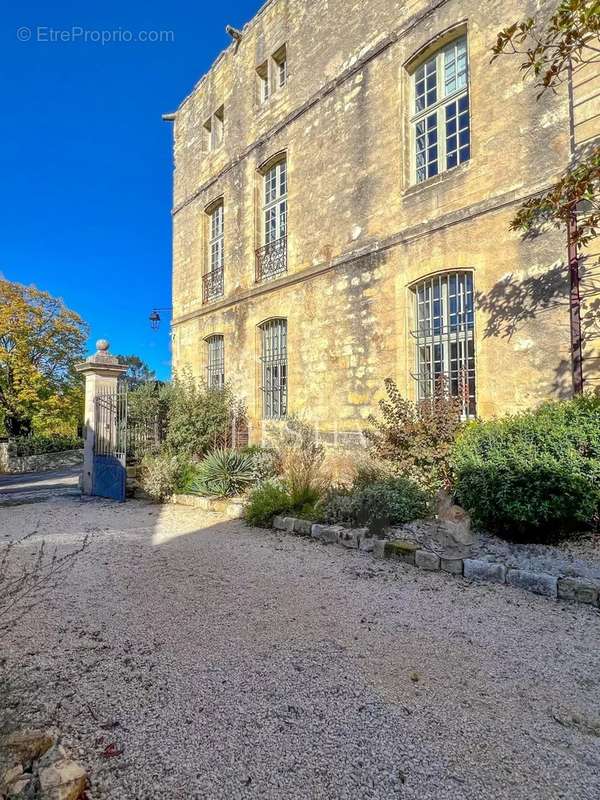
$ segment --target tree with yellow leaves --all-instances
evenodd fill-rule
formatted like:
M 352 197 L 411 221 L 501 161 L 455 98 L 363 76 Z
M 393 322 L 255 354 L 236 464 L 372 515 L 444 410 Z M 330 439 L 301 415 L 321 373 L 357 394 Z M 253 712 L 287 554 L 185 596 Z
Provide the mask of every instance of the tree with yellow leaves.
M 14 436 L 25 435 L 34 430 L 38 433 L 74 433 L 81 416 L 83 401 L 83 388 L 73 366 L 83 358 L 88 327 L 78 314 L 67 308 L 62 300 L 34 287 L 0 279 L 0 433 L 3 426 L 8 434 Z

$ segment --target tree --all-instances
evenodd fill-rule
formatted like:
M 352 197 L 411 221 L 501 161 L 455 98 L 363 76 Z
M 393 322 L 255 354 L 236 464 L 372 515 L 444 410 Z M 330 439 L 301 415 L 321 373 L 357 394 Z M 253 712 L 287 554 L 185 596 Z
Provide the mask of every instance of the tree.
M 544 192 L 525 201 L 511 223 L 511 229 L 527 233 L 541 229 L 547 225 L 566 229 L 569 246 L 569 268 L 571 283 L 570 301 L 573 375 L 575 393 L 583 390 L 579 285 L 579 260 L 582 249 L 588 247 L 596 236 L 600 227 L 600 145 L 596 144 L 574 159 L 559 181 Z M 559 86 L 572 78 L 573 74 L 591 64 L 598 63 L 600 55 L 600 0 L 562 0 L 555 12 L 546 22 L 532 17 L 514 23 L 501 31 L 493 48 L 493 60 L 504 54 L 524 56 L 520 66 L 524 78 L 533 77 L 539 90 L 538 99 L 547 91 L 556 92 Z
M 62 432 L 76 424 L 79 409 L 82 403 L 82 391 L 81 380 L 74 368 L 76 362 L 83 359 L 88 327 L 78 314 L 68 309 L 62 300 L 34 287 L 0 279 L 0 418 L 9 435 L 26 435 L 34 428 L 44 432 Z
M 134 389 L 144 383 L 156 380 L 155 372 L 143 361 L 137 355 L 118 355 L 119 364 L 128 366 L 127 372 L 123 375 L 129 389 Z

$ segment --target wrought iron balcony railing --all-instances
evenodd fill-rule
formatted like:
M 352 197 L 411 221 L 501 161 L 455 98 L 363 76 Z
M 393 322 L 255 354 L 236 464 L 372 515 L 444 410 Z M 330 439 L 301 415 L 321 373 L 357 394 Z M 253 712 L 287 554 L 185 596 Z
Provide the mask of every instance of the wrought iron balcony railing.
M 287 237 L 284 236 L 260 248 L 256 252 L 256 282 L 260 282 L 266 280 L 277 277 L 287 272 Z
M 220 268 L 207 273 L 202 276 L 202 299 L 203 305 L 222 297 L 224 293 L 224 270 Z

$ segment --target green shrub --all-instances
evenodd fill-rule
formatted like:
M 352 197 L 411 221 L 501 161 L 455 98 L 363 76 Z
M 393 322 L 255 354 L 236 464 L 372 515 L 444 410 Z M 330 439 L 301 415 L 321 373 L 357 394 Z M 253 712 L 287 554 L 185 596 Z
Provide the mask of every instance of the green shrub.
M 458 500 L 479 525 L 519 538 L 537 540 L 584 526 L 597 523 L 600 512 L 600 396 L 584 395 L 569 401 L 547 402 L 538 409 L 495 421 L 472 423 L 460 434 L 453 453 L 453 464 L 456 480 L 455 489 Z
M 19 457 L 67 451 L 75 449 L 79 449 L 83 448 L 83 439 L 76 437 L 57 435 L 44 436 L 40 435 L 32 435 L 28 436 L 16 437 L 9 441 L 9 454 Z
M 210 453 L 197 465 L 194 476 L 189 482 L 190 492 L 197 494 L 221 497 L 231 497 L 243 493 L 255 480 L 252 457 L 235 450 L 220 448 Z
M 173 452 L 190 456 L 201 456 L 215 448 L 224 446 L 228 439 L 235 406 L 234 398 L 228 388 L 218 388 L 210 387 L 202 380 L 196 380 L 186 372 L 175 379 L 169 391 L 168 402 L 168 421 L 166 442 Z
M 176 456 L 166 449 L 157 454 L 147 454 L 142 458 L 139 480 L 142 488 L 155 502 L 162 502 L 170 497 L 176 490 L 181 480 L 181 476 L 187 465 L 187 461 L 181 457 Z
M 252 466 L 255 478 L 258 482 L 273 478 L 280 474 L 281 468 L 281 460 L 279 455 L 276 450 L 270 447 L 263 447 L 259 445 L 249 445 L 242 449 L 242 453 L 249 456 L 252 461 Z
M 292 504 L 289 492 L 283 484 L 277 481 L 268 480 L 258 485 L 251 493 L 244 514 L 245 520 L 251 525 L 261 527 L 269 527 L 272 523 L 273 517 L 290 512 Z
M 430 495 L 415 482 L 407 478 L 398 477 L 379 480 L 372 483 L 355 485 L 351 490 L 333 491 L 325 503 L 324 514 L 330 522 L 348 524 L 354 526 L 382 527 L 384 523 L 391 525 L 398 525 L 427 516 L 430 510 Z

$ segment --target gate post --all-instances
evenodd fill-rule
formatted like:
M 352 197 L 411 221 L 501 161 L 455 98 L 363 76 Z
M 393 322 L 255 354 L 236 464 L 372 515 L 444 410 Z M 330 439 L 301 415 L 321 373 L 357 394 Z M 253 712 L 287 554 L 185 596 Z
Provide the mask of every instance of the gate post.
M 82 494 L 92 495 L 95 430 L 95 397 L 100 391 L 116 392 L 118 387 L 118 379 L 128 370 L 126 366 L 119 364 L 117 357 L 109 354 L 109 341 L 101 339 L 96 342 L 96 353 L 88 358 L 85 362 L 76 365 L 76 370 L 85 376 L 84 433 L 84 459 L 82 489 Z

